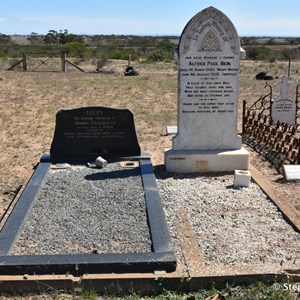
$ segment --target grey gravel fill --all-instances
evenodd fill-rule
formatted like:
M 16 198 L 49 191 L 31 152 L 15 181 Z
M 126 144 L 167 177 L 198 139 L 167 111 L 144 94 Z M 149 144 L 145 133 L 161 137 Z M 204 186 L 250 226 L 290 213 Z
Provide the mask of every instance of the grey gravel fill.
M 143 186 L 139 167 L 133 168 L 123 168 L 117 163 L 111 163 L 104 169 L 94 169 L 83 166 L 73 166 L 69 169 L 57 170 L 50 170 L 35 202 L 12 253 L 13 255 L 28 254 L 58 254 L 91 253 L 130 253 L 151 252 L 151 242 L 147 219 Z

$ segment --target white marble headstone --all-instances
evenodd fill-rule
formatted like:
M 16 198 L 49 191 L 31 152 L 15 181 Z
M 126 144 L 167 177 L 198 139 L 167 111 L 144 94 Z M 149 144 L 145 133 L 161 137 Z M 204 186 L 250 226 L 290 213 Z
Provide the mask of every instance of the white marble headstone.
M 289 82 L 287 76 L 283 76 L 280 81 L 274 86 L 279 88 L 279 94 L 274 100 L 272 104 L 272 110 L 271 108 L 272 118 L 273 124 L 277 124 L 278 120 L 281 123 L 285 123 L 289 125 L 295 125 L 296 123 L 296 99 L 289 95 L 289 88 L 297 86 L 294 84 Z
M 209 7 L 196 15 L 186 26 L 181 36 L 178 53 L 179 63 L 178 125 L 178 132 L 173 141 L 173 150 L 216 150 L 223 149 L 232 150 L 241 148 L 241 138 L 237 133 L 238 88 L 239 84 L 240 46 L 238 34 L 232 22 L 220 11 L 213 7 Z
M 241 146 L 241 138 L 237 133 L 238 92 L 239 82 L 240 50 L 239 38 L 232 22 L 220 11 L 213 7 L 208 7 L 193 17 L 185 27 L 181 36 L 178 51 L 179 66 L 178 83 L 178 114 L 177 133 L 173 140 L 172 149 L 166 149 L 164 158 L 167 171 L 183 173 L 206 172 L 219 172 L 249 169 L 249 152 Z

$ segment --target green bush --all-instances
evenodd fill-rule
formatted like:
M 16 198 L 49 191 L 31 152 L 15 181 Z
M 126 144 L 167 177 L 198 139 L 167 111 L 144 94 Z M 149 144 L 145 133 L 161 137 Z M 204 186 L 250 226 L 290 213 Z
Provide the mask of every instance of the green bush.
M 108 56 L 109 56 L 110 59 L 115 59 L 128 60 L 129 56 L 130 54 L 131 56 L 131 60 L 134 61 L 138 60 L 139 59 L 139 55 L 134 51 L 132 49 L 120 48 L 119 49 L 111 51 Z
M 247 59 L 256 60 L 267 60 L 271 62 L 274 62 L 276 58 L 274 54 L 270 48 L 263 46 L 254 46 L 250 47 L 247 47 L 245 48 L 246 52 L 246 57 Z
M 76 57 L 83 58 L 87 52 L 88 48 L 82 43 L 78 42 L 72 42 L 64 44 L 58 47 L 60 48 L 61 52 L 66 53 L 71 56 L 74 57 Z

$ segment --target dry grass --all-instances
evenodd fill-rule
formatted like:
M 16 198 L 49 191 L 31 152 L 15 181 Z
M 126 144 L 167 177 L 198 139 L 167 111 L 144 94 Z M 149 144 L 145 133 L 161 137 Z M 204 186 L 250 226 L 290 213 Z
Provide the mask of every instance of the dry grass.
M 17 72 L 1 71 L 0 76 L 0 128 L 0 154 L 0 216 L 13 196 L 16 189 L 30 175 L 32 168 L 39 160 L 42 153 L 48 153 L 49 151 L 55 124 L 55 113 L 62 108 L 73 108 L 83 106 L 106 106 L 116 108 L 128 108 L 134 113 L 139 140 L 143 151 L 150 153 L 154 164 L 161 164 L 163 160 L 163 150 L 171 145 L 170 137 L 164 136 L 166 125 L 176 125 L 177 115 L 177 72 L 175 64 L 166 64 L 136 65 L 141 75 L 136 77 L 125 77 L 122 70 L 127 66 L 127 61 L 114 61 L 107 67 L 114 70 L 114 74 L 81 73 L 73 71 L 68 73 L 50 72 Z M 287 63 L 276 63 L 272 64 L 260 62 L 256 63 L 243 61 L 241 65 L 240 109 L 243 98 L 254 101 L 264 92 L 264 82 L 254 80 L 254 76 L 261 70 L 268 70 L 272 75 L 281 76 L 287 73 Z M 300 63 L 294 63 L 292 77 L 294 81 L 299 82 L 298 70 Z M 90 68 L 90 64 L 85 66 L 81 64 L 83 68 Z

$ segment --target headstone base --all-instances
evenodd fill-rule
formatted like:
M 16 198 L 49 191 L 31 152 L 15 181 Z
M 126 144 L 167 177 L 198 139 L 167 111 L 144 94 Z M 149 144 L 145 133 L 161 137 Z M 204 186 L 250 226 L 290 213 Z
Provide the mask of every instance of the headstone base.
M 176 150 L 170 149 L 165 150 L 165 163 L 166 171 L 170 172 L 185 173 L 194 173 L 217 172 L 222 172 L 238 170 L 249 170 L 250 153 L 244 148 L 236 150 L 219 150 L 197 151 Z

